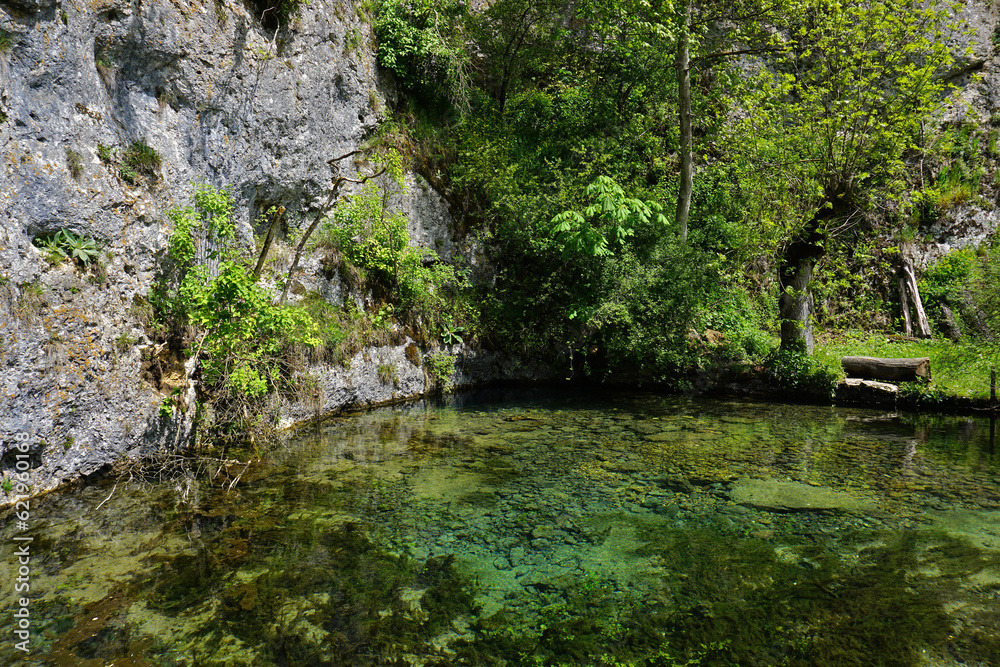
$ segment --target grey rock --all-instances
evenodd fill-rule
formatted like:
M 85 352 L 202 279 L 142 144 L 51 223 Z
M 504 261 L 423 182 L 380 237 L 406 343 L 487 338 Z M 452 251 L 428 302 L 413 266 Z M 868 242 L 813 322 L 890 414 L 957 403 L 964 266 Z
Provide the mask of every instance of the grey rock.
M 661 487 L 668 490 L 679 493 L 693 493 L 696 489 L 694 485 L 685 477 L 678 475 L 669 475 L 660 477 L 653 480 Z

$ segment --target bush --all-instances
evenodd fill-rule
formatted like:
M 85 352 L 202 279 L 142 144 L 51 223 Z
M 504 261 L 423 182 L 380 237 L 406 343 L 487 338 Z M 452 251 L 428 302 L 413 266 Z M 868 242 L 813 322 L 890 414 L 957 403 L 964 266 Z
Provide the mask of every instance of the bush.
M 727 360 L 742 364 L 763 364 L 777 345 L 774 338 L 767 330 L 775 328 L 774 313 L 761 304 L 755 301 L 747 291 L 738 287 L 719 288 L 713 299 L 706 301 L 696 318 L 697 330 L 711 329 L 721 331 L 725 336 L 725 346 L 718 351 L 723 361 Z
M 427 355 L 424 360 L 424 367 L 434 387 L 445 392 L 450 391 L 453 387 L 453 378 L 456 371 L 455 367 L 456 357 L 443 351 L 439 351 L 432 354 Z
M 934 264 L 929 266 L 924 272 L 919 284 L 919 288 L 922 298 L 929 304 L 958 303 L 962 294 L 966 291 L 971 280 L 975 269 L 976 258 L 974 252 L 968 249 L 961 249 L 947 254 Z
M 365 275 L 370 287 L 380 288 L 390 298 L 397 299 L 414 330 L 423 330 L 425 339 L 442 332 L 449 325 L 455 331 L 454 314 L 449 313 L 454 296 L 469 285 L 467 279 L 450 264 L 440 261 L 435 253 L 428 249 L 411 246 L 405 213 L 387 210 L 387 192 L 377 183 L 369 182 L 364 188 L 334 210 L 331 220 L 326 222 L 316 243 L 333 245 L 341 254 L 340 261 L 361 269 L 356 275 Z
M 960 320 L 964 331 L 990 341 L 996 340 L 1000 334 L 1000 248 L 995 242 L 981 247 L 977 250 L 965 249 L 954 251 L 927 268 L 920 282 L 920 290 L 931 316 L 941 321 L 944 306 L 951 308 Z
M 102 143 L 97 143 L 97 153 L 99 158 L 103 163 L 108 164 L 112 163 L 117 149 Z
M 459 0 L 447 0 L 440 2 L 433 0 L 385 0 L 379 5 L 374 25 L 377 42 L 377 57 L 380 66 L 393 72 L 402 85 L 411 92 L 433 104 L 446 101 L 461 109 L 468 108 L 470 60 L 462 32 L 467 4 Z
M 831 397 L 841 378 L 841 372 L 802 352 L 784 349 L 777 349 L 767 358 L 764 365 L 767 379 L 773 383 L 777 389 L 791 393 L 812 395 L 819 397 Z
M 0 28 L 0 53 L 6 53 L 11 51 L 16 43 L 16 36 L 11 32 L 3 28 Z
M 267 395 L 294 390 L 294 375 L 297 368 L 295 349 L 301 346 L 313 347 L 321 343 L 316 325 L 306 312 L 298 307 L 281 307 L 273 304 L 274 293 L 257 282 L 236 241 L 236 230 L 232 215 L 232 198 L 228 191 L 199 184 L 194 193 L 194 206 L 173 209 L 167 215 L 176 225 L 167 247 L 168 267 L 150 300 L 175 334 L 193 329 L 194 333 L 188 336 L 188 354 L 197 357 L 203 380 L 213 397 L 217 426 L 221 434 L 237 437 L 267 435 L 276 415 L 268 409 Z

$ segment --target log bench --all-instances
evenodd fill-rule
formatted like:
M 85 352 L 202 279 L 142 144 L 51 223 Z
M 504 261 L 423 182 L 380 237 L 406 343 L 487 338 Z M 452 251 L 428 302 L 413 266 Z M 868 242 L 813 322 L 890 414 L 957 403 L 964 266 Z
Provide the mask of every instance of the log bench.
M 919 378 L 929 381 L 931 377 L 930 361 L 928 357 L 920 358 L 883 358 L 846 356 L 841 359 L 842 367 L 848 377 L 895 382 L 915 381 Z

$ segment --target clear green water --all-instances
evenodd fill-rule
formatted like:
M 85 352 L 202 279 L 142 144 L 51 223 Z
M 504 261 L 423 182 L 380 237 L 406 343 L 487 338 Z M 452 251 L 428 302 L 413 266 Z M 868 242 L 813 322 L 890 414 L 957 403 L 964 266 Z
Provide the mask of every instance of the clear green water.
M 1000 665 L 1000 454 L 990 441 L 988 420 L 900 415 L 842 409 L 683 399 L 636 393 L 548 397 L 523 394 L 464 396 L 448 405 L 416 404 L 331 420 L 302 433 L 270 460 L 208 476 L 138 486 L 120 481 L 108 501 L 115 479 L 32 502 L 31 655 L 13 649 L 12 627 L 15 528 L 9 515 L 0 534 L 0 570 L 3 574 L 0 664 L 105 665 Z

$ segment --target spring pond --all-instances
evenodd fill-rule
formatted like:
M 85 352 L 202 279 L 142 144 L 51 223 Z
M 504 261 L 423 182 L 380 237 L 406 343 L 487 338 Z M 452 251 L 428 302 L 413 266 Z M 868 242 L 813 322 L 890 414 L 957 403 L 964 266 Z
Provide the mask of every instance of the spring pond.
M 692 399 L 643 393 L 563 394 L 511 391 L 465 395 L 340 417 L 306 428 L 265 460 L 141 485 L 113 479 L 32 500 L 31 654 L 17 652 L 5 628 L 0 664 L 53 665 L 1000 665 L 1000 460 L 986 419 L 884 413 L 851 409 Z M 17 603 L 12 587 L 16 566 L 13 520 L 6 516 L 0 546 L 4 626 Z

